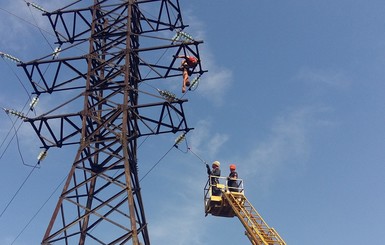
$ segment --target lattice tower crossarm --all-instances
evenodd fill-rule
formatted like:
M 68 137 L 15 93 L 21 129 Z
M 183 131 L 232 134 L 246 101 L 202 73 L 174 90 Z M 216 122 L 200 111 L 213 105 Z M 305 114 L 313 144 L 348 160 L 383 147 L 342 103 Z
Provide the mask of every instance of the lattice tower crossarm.
M 183 22 L 178 0 L 95 0 L 91 6 L 84 6 L 85 1 L 78 1 L 64 8 L 51 12 L 44 13 L 49 19 L 61 48 L 60 57 L 52 59 L 51 55 L 29 62 L 24 62 L 20 64 L 26 73 L 36 95 L 55 94 L 71 91 L 71 97 L 51 110 L 35 118 L 26 119 L 35 130 L 44 148 L 61 147 L 68 145 L 79 145 L 78 150 L 41 244 L 125 244 L 131 241 L 134 244 L 150 244 L 150 240 L 138 176 L 137 151 L 137 139 L 142 136 L 189 131 L 182 104 L 188 100 L 165 100 L 156 96 L 151 96 L 144 102 L 140 101 L 141 83 L 181 76 L 176 56 L 190 54 L 200 59 L 198 45 L 203 42 L 188 39 L 182 42 L 176 42 L 171 39 L 176 30 L 182 30 L 186 27 Z M 62 113 L 79 104 L 83 105 L 77 113 Z M 200 63 L 191 73 L 200 75 L 205 72 Z M 159 63 L 159 54 L 170 53 L 169 58 Z M 77 51 L 86 49 L 85 54 L 77 55 Z M 164 35 L 170 35 L 170 40 L 165 39 Z

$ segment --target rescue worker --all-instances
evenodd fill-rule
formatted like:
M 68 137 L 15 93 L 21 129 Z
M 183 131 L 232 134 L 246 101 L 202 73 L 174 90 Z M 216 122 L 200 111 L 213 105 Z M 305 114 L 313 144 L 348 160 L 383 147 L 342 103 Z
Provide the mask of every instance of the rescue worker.
M 227 179 L 228 180 L 227 182 L 228 188 L 230 192 L 239 192 L 239 188 L 237 178 L 238 180 L 238 175 L 236 171 L 236 165 L 234 164 L 230 164 L 230 173 Z
M 192 56 L 187 56 L 184 55 L 180 56 L 174 56 L 177 58 L 183 58 L 180 69 L 183 71 L 183 76 L 182 93 L 185 93 L 186 91 L 186 87 L 189 87 L 190 85 L 189 77 L 191 74 L 193 69 L 197 66 L 198 62 L 198 60 L 197 58 Z
M 216 185 L 220 182 L 219 181 L 218 176 L 219 178 L 221 174 L 220 167 L 220 162 L 218 161 L 214 161 L 212 164 L 212 168 L 211 170 L 208 164 L 206 164 L 207 172 L 210 178 L 210 182 L 212 187 L 212 194 L 215 196 L 219 196 L 221 193 L 220 189 L 218 189 Z

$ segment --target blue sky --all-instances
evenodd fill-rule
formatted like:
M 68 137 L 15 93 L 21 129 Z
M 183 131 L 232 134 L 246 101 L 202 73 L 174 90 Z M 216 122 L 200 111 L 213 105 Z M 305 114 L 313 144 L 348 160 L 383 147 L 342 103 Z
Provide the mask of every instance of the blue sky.
M 298 245 L 351 244 L 385 244 L 385 238 L 381 235 L 385 226 L 385 169 L 384 164 L 385 70 L 385 2 L 377 0 L 335 1 L 296 0 L 290 1 L 253 0 L 231 1 L 227 0 L 189 1 L 181 0 L 184 21 L 191 26 L 185 30 L 196 38 L 204 40 L 201 50 L 203 65 L 210 71 L 203 76 L 197 90 L 186 95 L 189 101 L 185 106 L 189 125 L 196 129 L 187 135 L 187 145 L 207 162 L 220 161 L 223 175 L 227 175 L 229 163 L 237 163 L 239 176 L 244 179 L 246 196 L 270 226 L 274 227 L 288 244 Z M 239 221 L 235 218 L 204 217 L 203 188 L 207 179 L 204 164 L 191 153 L 185 153 L 186 145 L 181 143 L 180 150 L 174 149 L 141 182 L 143 196 L 152 244 L 200 245 L 211 244 L 250 244 Z M 22 230 L 14 245 L 39 244 L 57 200 L 58 192 L 39 210 L 68 172 L 77 148 L 52 149 L 40 169 L 35 170 L 10 205 L 6 207 L 32 169 L 22 164 L 15 139 L 6 150 L 9 139 L 5 139 L 13 124 L 5 113 L 0 113 L 0 141 L 5 143 L 1 146 L 0 212 L 4 212 L 0 217 L 0 244 L 11 244 Z M 38 29 L 14 16 L 18 16 L 49 31 L 48 25 L 38 12 L 30 10 L 22 0 L 3 0 L 0 6 L 0 51 L 11 54 L 24 60 L 32 60 L 50 52 L 50 48 Z M 11 62 L 0 59 L 1 85 L 0 106 L 21 110 L 28 99 L 21 82 L 31 91 L 21 69 Z M 145 174 L 174 144 L 175 135 L 163 135 L 146 141 L 139 150 L 140 174 Z M 40 146 L 31 128 L 27 124 L 21 126 L 18 134 L 20 148 L 26 162 L 34 165 Z M 61 7 L 60 1 L 34 1 L 49 10 Z M 43 98 L 36 109 L 38 113 L 43 113 L 55 99 Z M 180 80 L 173 86 L 180 96 Z

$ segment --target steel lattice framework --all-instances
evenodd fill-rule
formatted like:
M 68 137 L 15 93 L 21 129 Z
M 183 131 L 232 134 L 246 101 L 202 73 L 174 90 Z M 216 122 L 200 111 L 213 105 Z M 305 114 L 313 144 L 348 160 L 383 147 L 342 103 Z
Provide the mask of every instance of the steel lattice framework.
M 43 58 L 19 64 L 27 75 L 36 95 L 53 94 L 57 100 L 65 99 L 51 110 L 37 117 L 25 119 L 32 125 L 45 149 L 78 144 L 78 150 L 61 194 L 41 244 L 127 244 L 130 240 L 134 244 L 150 244 L 146 218 L 139 185 L 137 157 L 137 141 L 138 137 L 169 133 L 185 132 L 189 130 L 182 105 L 188 100 L 169 97 L 165 99 L 154 91 L 148 92 L 142 90 L 142 83 L 162 84 L 166 78 L 181 77 L 177 55 L 193 55 L 199 59 L 198 45 L 202 43 L 191 38 L 172 38 L 187 27 L 183 22 L 179 0 L 98 0 L 90 1 L 80 0 L 56 11 L 44 13 L 49 19 L 61 50 L 48 55 Z M 205 73 L 200 63 L 191 73 L 198 75 Z M 80 105 L 79 110 L 74 109 Z

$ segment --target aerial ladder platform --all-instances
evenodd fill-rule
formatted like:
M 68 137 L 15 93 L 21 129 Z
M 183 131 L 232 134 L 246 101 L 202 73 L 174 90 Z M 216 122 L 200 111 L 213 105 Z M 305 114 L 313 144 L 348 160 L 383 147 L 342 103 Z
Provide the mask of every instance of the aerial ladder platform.
M 238 188 L 234 189 L 237 191 L 229 191 L 227 184 L 227 177 L 219 177 L 211 176 L 205 186 L 204 192 L 205 212 L 206 216 L 210 214 L 214 216 L 227 217 L 232 217 L 237 216 L 246 230 L 245 234 L 249 239 L 253 245 L 286 245 L 285 241 L 280 236 L 274 228 L 269 227 L 260 214 L 256 210 L 245 196 L 243 186 L 243 180 L 238 179 Z M 217 183 L 211 183 L 210 179 L 217 178 Z

